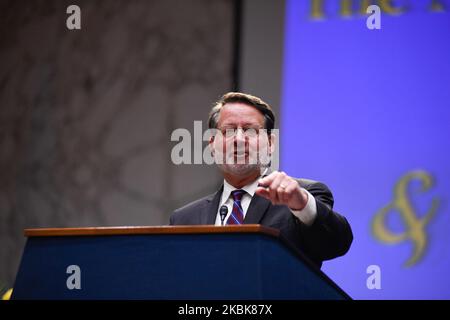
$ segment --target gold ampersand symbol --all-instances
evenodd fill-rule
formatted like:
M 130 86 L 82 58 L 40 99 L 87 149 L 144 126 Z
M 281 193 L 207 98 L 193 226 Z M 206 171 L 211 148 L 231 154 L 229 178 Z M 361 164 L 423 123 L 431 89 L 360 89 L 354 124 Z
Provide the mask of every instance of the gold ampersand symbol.
M 409 239 L 413 241 L 414 246 L 414 250 L 412 255 L 404 265 L 409 267 L 415 264 L 422 256 L 425 250 L 427 240 L 427 236 L 425 232 L 425 227 L 429 222 L 436 212 L 439 204 L 438 199 L 433 199 L 431 207 L 425 215 L 421 218 L 418 217 L 408 198 L 408 187 L 411 181 L 416 179 L 421 182 L 421 192 L 425 192 L 431 188 L 433 184 L 432 176 L 424 171 L 414 171 L 407 174 L 400 179 L 396 185 L 394 191 L 394 200 L 379 211 L 375 216 L 372 224 L 374 236 L 384 243 L 395 244 Z M 394 233 L 387 229 L 385 222 L 386 215 L 393 211 L 398 211 L 403 219 L 406 226 L 406 231 L 402 233 Z

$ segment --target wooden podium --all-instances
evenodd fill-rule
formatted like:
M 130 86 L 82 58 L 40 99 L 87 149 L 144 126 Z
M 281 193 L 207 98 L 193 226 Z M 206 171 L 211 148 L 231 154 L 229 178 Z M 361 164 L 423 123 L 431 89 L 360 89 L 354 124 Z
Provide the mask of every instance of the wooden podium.
M 332 299 L 349 299 L 348 295 L 315 266 L 281 239 L 277 230 L 258 225 L 218 226 L 118 227 L 43 229 L 25 229 L 27 239 L 11 299 L 137 299 L 160 300 L 263 300 Z

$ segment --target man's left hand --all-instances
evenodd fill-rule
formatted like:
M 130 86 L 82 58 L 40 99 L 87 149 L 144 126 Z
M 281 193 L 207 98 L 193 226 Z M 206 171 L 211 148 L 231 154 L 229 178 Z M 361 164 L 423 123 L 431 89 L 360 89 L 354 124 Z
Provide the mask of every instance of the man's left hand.
M 269 200 L 275 205 L 285 205 L 294 210 L 301 210 L 306 206 L 308 199 L 308 195 L 306 191 L 301 188 L 296 180 L 282 172 L 274 171 L 269 175 L 259 180 L 259 185 L 255 193 Z

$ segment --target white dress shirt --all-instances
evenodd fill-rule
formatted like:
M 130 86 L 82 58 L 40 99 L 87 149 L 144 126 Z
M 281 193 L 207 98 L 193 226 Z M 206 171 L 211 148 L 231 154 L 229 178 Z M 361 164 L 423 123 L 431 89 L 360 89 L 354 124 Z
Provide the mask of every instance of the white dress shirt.
M 298 218 L 305 224 L 309 226 L 313 223 L 317 214 L 316 202 L 315 199 L 306 189 L 302 188 L 308 195 L 308 200 L 306 206 L 301 210 L 296 210 L 290 209 L 293 214 Z M 222 225 L 222 222 L 220 214 L 220 209 L 224 204 L 228 209 L 227 214 L 223 222 L 225 226 L 228 219 L 231 214 L 233 205 L 233 200 L 231 196 L 231 192 L 237 189 L 224 180 L 224 185 L 223 190 L 219 204 L 215 222 L 215 225 L 218 226 Z M 241 205 L 243 210 L 244 220 L 250 204 L 251 200 L 254 195 L 257 188 L 259 179 L 256 179 L 255 181 L 241 188 L 241 189 L 246 191 L 241 200 Z

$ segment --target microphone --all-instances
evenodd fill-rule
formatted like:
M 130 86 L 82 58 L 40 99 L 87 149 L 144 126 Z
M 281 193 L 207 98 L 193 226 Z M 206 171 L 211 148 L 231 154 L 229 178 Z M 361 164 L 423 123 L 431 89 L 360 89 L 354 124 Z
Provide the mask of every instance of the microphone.
M 228 207 L 224 205 L 222 205 L 219 210 L 221 219 L 222 226 L 224 225 L 224 221 L 226 216 L 228 212 Z

